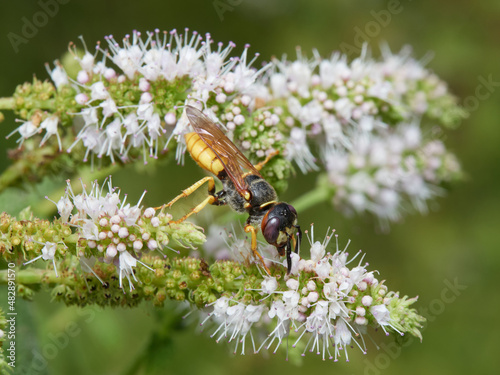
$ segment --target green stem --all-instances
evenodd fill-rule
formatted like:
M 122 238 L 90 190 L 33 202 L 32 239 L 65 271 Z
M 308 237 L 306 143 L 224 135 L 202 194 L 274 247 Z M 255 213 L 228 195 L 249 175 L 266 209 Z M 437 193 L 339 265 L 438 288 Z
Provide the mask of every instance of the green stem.
M 30 268 L 21 270 L 16 268 L 15 271 L 15 278 L 16 284 L 22 284 L 26 285 L 37 284 L 41 284 L 42 280 L 49 283 L 61 283 L 63 280 L 65 283 L 69 282 L 61 277 L 57 277 L 54 271 L 47 270 L 43 269 Z M 0 270 L 0 284 L 8 284 L 8 274 L 9 270 Z
M 0 192 L 1 192 L 8 187 L 13 185 L 17 181 L 24 175 L 27 168 L 24 160 L 18 160 L 12 164 L 0 174 Z
M 40 100 L 38 99 L 32 99 L 28 101 L 26 101 L 27 103 L 25 104 L 29 105 L 29 107 L 33 108 L 37 108 L 41 110 L 47 110 L 51 112 L 55 112 L 56 110 L 56 105 L 57 103 L 55 99 Z
M 304 211 L 311 208 L 316 205 L 327 201 L 331 198 L 332 194 L 329 188 L 321 184 L 318 185 L 312 190 L 304 194 L 297 199 L 293 203 L 292 201 L 292 206 L 299 212 Z
M 0 110 L 14 110 L 15 108 L 15 99 L 12 97 L 3 97 L 5 98 L 0 98 Z

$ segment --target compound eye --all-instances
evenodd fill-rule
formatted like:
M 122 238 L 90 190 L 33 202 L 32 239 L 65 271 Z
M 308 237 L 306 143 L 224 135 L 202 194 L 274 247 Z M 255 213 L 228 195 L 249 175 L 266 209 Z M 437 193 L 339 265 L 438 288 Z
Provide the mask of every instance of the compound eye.
M 293 214 L 296 216 L 297 216 L 297 213 L 295 209 L 292 205 L 288 205 L 288 208 L 292 213 Z
M 267 242 L 271 244 L 275 244 L 278 238 L 279 234 L 280 223 L 280 219 L 276 217 L 275 217 L 265 222 L 265 225 L 262 231 L 265 238 Z

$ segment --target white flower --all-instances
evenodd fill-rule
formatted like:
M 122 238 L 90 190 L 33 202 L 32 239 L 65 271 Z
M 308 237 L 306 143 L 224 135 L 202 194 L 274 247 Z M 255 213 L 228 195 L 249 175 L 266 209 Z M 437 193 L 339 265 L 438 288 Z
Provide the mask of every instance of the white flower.
M 371 305 L 373 301 L 373 298 L 370 296 L 367 295 L 362 297 L 362 304 L 367 307 Z
M 120 253 L 119 260 L 119 282 L 120 288 L 123 288 L 122 284 L 122 280 L 124 276 L 128 279 L 130 287 L 131 292 L 134 288 L 133 284 L 130 278 L 131 274 L 137 283 L 137 279 L 132 268 L 137 266 L 137 259 L 136 259 L 126 251 Z M 116 254 L 116 250 L 113 256 L 113 258 Z
M 138 263 L 152 271 L 154 270 L 142 262 L 133 257 L 130 253 L 126 251 L 121 251 L 119 257 L 119 278 L 120 288 L 123 288 L 122 283 L 123 275 L 128 279 L 130 287 L 130 291 L 135 289 L 130 279 L 130 275 L 132 275 L 135 281 L 138 282 L 133 270 L 133 267 L 136 267 L 137 263 Z
M 288 108 L 290 112 L 304 127 L 314 123 L 319 123 L 322 117 L 323 113 L 323 108 L 317 100 L 313 100 L 309 102 L 303 106 L 301 106 L 299 101 L 294 97 L 289 97 L 288 102 Z
M 321 61 L 319 66 L 319 70 L 321 82 L 323 88 L 328 89 L 336 83 L 340 82 L 344 82 L 350 79 L 351 75 L 351 70 L 347 64 L 346 57 L 347 56 L 343 56 L 339 53 L 334 53 L 330 59 Z
M 93 101 L 96 100 L 104 100 L 109 98 L 109 94 L 107 90 L 102 81 L 98 81 L 90 86 L 91 94 L 91 98 Z
M 128 204 L 122 207 L 119 212 L 123 217 L 125 221 L 126 225 L 131 226 L 135 225 L 141 214 L 141 210 L 139 206 L 141 201 L 144 194 L 143 195 L 137 205 L 132 206 Z
M 84 219 L 82 224 L 81 225 L 81 233 L 82 237 L 88 240 L 99 240 L 99 230 L 96 224 L 92 220 Z
M 241 353 L 245 354 L 245 346 L 246 336 L 250 333 L 254 351 L 255 353 L 255 345 L 251 331 L 252 325 L 260 320 L 264 310 L 264 305 L 245 305 L 241 303 L 234 303 L 230 305 L 230 301 L 225 297 L 221 297 L 214 304 L 212 315 L 219 324 L 219 326 L 211 336 L 212 337 L 218 335 L 216 341 L 218 342 L 223 338 L 227 338 L 229 342 L 236 340 L 234 352 L 235 354 L 240 343 L 242 344 Z
M 235 90 L 242 93 L 248 93 L 252 91 L 251 85 L 252 86 L 257 78 L 262 75 L 265 71 L 271 67 L 270 63 L 257 70 L 251 67 L 253 63 L 260 54 L 256 54 L 254 58 L 247 62 L 248 50 L 250 46 L 246 44 L 242 55 L 238 58 L 238 62 L 231 71 L 227 72 L 225 79 L 226 81 L 224 87 L 232 87 L 228 92 Z
M 261 283 L 262 293 L 265 294 L 270 294 L 274 293 L 278 286 L 278 285 L 277 281 L 275 277 L 265 277 L 263 282 Z
M 303 173 L 305 173 L 310 170 L 319 170 L 315 162 L 315 158 L 312 154 L 307 143 L 306 133 L 303 129 L 294 127 L 291 131 L 289 142 L 288 141 L 286 150 L 287 158 L 295 161 Z
M 241 95 L 246 91 L 255 92 L 252 86 L 256 84 L 256 80 L 271 64 L 265 66 L 259 70 L 252 67 L 255 58 L 248 58 L 249 45 L 245 46 L 242 54 L 238 57 L 228 57 L 235 46 L 232 42 L 224 47 L 220 42 L 215 49 L 214 44 L 209 34 L 204 38 L 196 32 L 180 34 L 173 30 L 169 33 L 162 33 L 156 30 L 142 36 L 140 32 L 135 31 L 119 42 L 112 36 L 105 37 L 108 50 L 97 44 L 95 55 L 90 53 L 82 40 L 84 47 L 83 57 L 72 44 L 70 49 L 81 68 L 76 81 L 70 83 L 66 73 L 58 62 L 53 70 L 48 69 L 56 87 L 68 84 L 76 90 L 75 98 L 76 104 L 88 106 L 80 112 L 85 124 L 78 132 L 76 141 L 68 148 L 69 153 L 80 140 L 86 149 L 84 161 L 88 160 L 88 155 L 101 157 L 108 156 L 113 163 L 116 155 L 125 161 L 131 153 L 131 149 L 139 149 L 143 154 L 146 163 L 146 146 L 149 146 L 149 156 L 157 158 L 159 149 L 167 147 L 173 136 L 177 138 L 177 160 L 182 159 L 185 149 L 182 134 L 188 119 L 177 120 L 176 108 L 172 108 L 165 118 L 167 125 L 178 123 L 171 137 L 164 137 L 165 131 L 161 123 L 160 112 L 157 107 L 166 98 L 158 97 L 156 91 L 151 90 L 154 82 L 164 80 L 172 82 L 177 79 L 186 79 L 190 97 L 200 100 L 204 103 L 213 95 L 219 95 L 219 99 L 230 94 Z M 123 102 L 112 84 L 111 80 L 128 85 L 130 80 L 138 80 L 138 87 L 143 93 L 139 101 L 122 106 L 117 105 Z M 41 145 L 54 133 L 60 142 L 57 126 L 52 120 L 40 127 L 28 121 L 17 129 L 21 136 L 20 143 L 45 129 L 46 133 Z M 131 126 L 124 120 L 134 112 L 138 123 Z M 242 115 L 236 117 L 236 123 L 242 124 L 247 119 Z M 246 102 L 250 105 L 253 98 L 248 95 Z M 119 120 L 124 127 L 118 127 L 114 120 Z M 114 63 L 120 71 L 107 65 Z M 100 60 L 98 54 L 103 55 Z
M 113 62 L 126 74 L 129 79 L 133 78 L 139 67 L 140 62 L 143 56 L 144 52 L 138 44 L 141 33 L 134 31 L 132 39 L 132 43 L 130 43 L 130 37 L 128 34 L 123 40 L 123 48 L 119 47 L 118 43 L 114 40 L 113 36 L 106 37 L 108 44 L 112 53 L 110 57 Z
M 290 273 L 292 275 L 297 275 L 299 271 L 300 263 L 300 257 L 297 253 L 293 252 L 290 255 L 292 267 L 291 266 Z M 283 262 L 284 267 L 288 267 L 286 258 Z
M 310 97 L 310 86 L 312 82 L 313 72 L 317 63 L 316 61 L 308 61 L 302 57 L 300 50 L 297 50 L 298 59 L 292 62 L 284 60 L 280 61 L 276 59 L 273 60 L 274 68 L 278 71 L 272 74 L 277 76 L 277 78 L 271 78 L 273 88 L 273 90 L 280 96 L 285 95 L 285 81 L 286 83 L 286 90 L 289 93 L 297 93 L 300 97 L 305 98 Z
M 77 52 L 76 46 L 72 43 L 70 45 L 70 52 L 72 52 L 74 56 L 75 60 L 77 60 L 82 70 L 88 73 L 92 73 L 94 68 L 95 60 L 96 55 L 92 55 L 87 49 L 87 47 L 82 36 L 78 37 L 82 42 L 84 49 L 85 52 L 81 58 L 80 56 Z
M 217 316 L 221 316 L 225 315 L 228 307 L 228 301 L 229 301 L 227 297 L 221 297 L 214 303 L 214 307 L 213 314 Z
M 405 144 L 408 149 L 415 149 L 421 146 L 421 137 L 422 139 L 421 131 L 420 127 L 416 124 L 411 124 L 407 126 L 403 126 L 401 130 L 399 131 L 402 133 L 402 137 L 404 140 Z
M 86 71 L 82 70 L 77 74 L 77 79 L 76 77 L 77 82 L 81 84 L 85 84 L 89 82 L 90 81 L 90 77 L 88 73 Z
M 286 281 L 286 283 L 287 287 L 291 290 L 296 291 L 298 289 L 299 285 L 299 284 L 298 280 L 291 278 Z
M 82 105 L 87 103 L 89 100 L 89 98 L 87 94 L 83 93 L 80 93 L 75 96 L 75 100 L 78 104 Z
M 389 309 L 388 311 L 387 307 L 383 304 L 379 304 L 381 305 L 374 305 L 370 307 L 370 311 L 376 320 L 381 326 L 388 325 L 389 325 L 391 321 Z
M 286 312 L 288 317 L 292 319 L 297 319 L 298 317 L 298 306 L 300 299 L 300 295 L 298 292 L 294 291 L 286 291 L 284 292 L 283 293 L 283 300 Z
M 350 119 L 354 108 L 354 105 L 349 98 L 341 98 L 334 102 L 334 108 L 338 116 L 342 119 Z
M 56 88 L 69 84 L 69 81 L 68 76 L 62 65 L 57 61 L 56 60 L 54 70 L 50 70 L 50 68 L 48 64 L 46 64 L 46 68 Z
M 292 86 L 292 91 L 296 91 L 300 96 L 305 98 L 309 97 L 309 86 L 311 81 L 312 71 L 314 69 L 314 65 L 311 64 L 304 61 L 296 60 L 287 68 L 286 73 L 288 76 L 290 82 L 289 87 Z
M 143 74 L 145 78 L 141 78 L 139 82 L 139 87 L 141 91 L 148 91 L 150 87 L 149 81 L 156 81 L 162 73 L 162 61 L 164 57 L 163 55 L 169 52 L 165 51 L 157 48 L 155 48 L 145 51 L 142 62 L 138 68 L 138 71 Z
M 102 102 L 98 106 L 102 108 L 102 113 L 104 118 L 110 117 L 114 114 L 118 112 L 118 111 L 117 107 L 115 103 L 111 98 L 107 98 Z
M 343 319 L 338 319 L 337 322 L 334 335 L 334 340 L 336 347 L 340 348 L 344 348 L 346 349 L 347 347 L 351 342 L 352 335 Z M 347 356 L 347 352 L 346 350 L 346 354 Z
M 44 247 L 42 249 L 42 258 L 45 260 L 54 260 L 55 253 L 57 248 L 57 244 L 55 243 L 50 242 L 46 242 Z
M 17 132 L 19 133 L 21 137 L 15 142 L 20 143 L 20 148 L 24 141 L 24 140 L 38 133 L 38 129 L 32 121 L 24 121 L 22 125 L 9 134 L 6 138 L 8 138 Z
M 325 279 L 330 276 L 332 272 L 332 268 L 328 259 L 321 259 L 316 263 L 314 267 L 314 271 L 319 278 L 324 279 Z
M 312 244 L 310 252 L 311 252 L 311 259 L 315 262 L 319 262 L 324 256 L 326 251 L 325 246 L 318 241 L 317 241 Z
M 255 323 L 259 321 L 265 307 L 261 306 L 250 305 L 246 306 L 245 311 L 247 321 L 251 323 Z
M 84 108 L 81 113 L 83 119 L 85 124 L 85 126 L 96 124 L 98 123 L 98 116 L 97 109 L 92 107 L 90 108 Z
M 270 76 L 270 84 L 273 95 L 273 96 L 277 98 L 281 98 L 287 96 L 288 92 L 287 85 L 287 79 L 285 75 L 281 73 L 275 73 Z
M 70 215 L 74 207 L 70 200 L 68 196 L 64 195 L 66 196 L 61 197 L 61 198 L 56 204 L 58 212 L 61 218 L 64 223 L 67 223 Z
M 322 121 L 323 130 L 325 134 L 326 138 L 325 140 L 327 145 L 330 147 L 334 147 L 335 145 L 339 144 L 347 148 L 351 148 L 351 143 L 348 137 L 343 133 L 342 126 L 338 119 L 333 115 L 329 114 L 324 117 Z
M 23 263 L 23 265 L 29 264 L 41 258 L 44 260 L 52 260 L 53 265 L 55 274 L 57 278 L 58 277 L 57 268 L 55 262 L 55 255 L 57 248 L 57 244 L 52 242 L 46 241 L 48 242 L 45 242 L 43 247 L 41 250 L 41 255 L 30 260 L 30 261 Z
M 268 312 L 268 317 L 272 319 L 276 317 L 277 319 L 276 327 L 273 330 L 263 342 L 257 351 L 264 347 L 268 350 L 273 343 L 276 339 L 278 341 L 274 350 L 274 353 L 276 353 L 284 338 L 289 335 L 290 327 L 290 317 L 287 313 L 284 303 L 280 300 L 272 302 L 271 306 Z
M 94 153 L 98 153 L 102 149 L 102 145 L 104 141 L 103 133 L 95 126 L 88 126 L 84 131 L 80 133 L 77 140 L 81 139 L 83 144 L 87 149 L 84 157 L 84 161 L 86 161 L 88 156 L 89 152 L 93 151 Z M 73 146 L 73 144 L 68 151 L 69 153 Z
M 110 157 L 113 163 L 114 161 L 114 151 L 120 150 L 122 146 L 123 138 L 121 131 L 122 124 L 120 119 L 116 119 L 107 125 L 104 131 L 105 138 L 100 145 L 100 148 L 98 154 L 101 158 L 104 154 Z
M 159 115 L 155 112 L 147 122 L 148 134 L 150 138 L 150 155 L 156 158 L 158 151 L 158 143 L 156 142 L 160 136 L 166 132 L 161 125 L 161 121 Z M 156 144 L 155 150 L 153 154 L 153 144 Z

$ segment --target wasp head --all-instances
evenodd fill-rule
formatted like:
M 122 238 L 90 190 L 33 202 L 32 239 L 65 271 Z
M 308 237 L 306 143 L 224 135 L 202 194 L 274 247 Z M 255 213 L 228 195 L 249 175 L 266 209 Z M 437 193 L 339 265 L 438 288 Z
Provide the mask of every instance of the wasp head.
M 287 273 L 289 273 L 291 269 L 291 259 L 290 255 L 292 250 L 291 239 L 293 237 L 295 230 L 298 230 L 298 240 L 295 245 L 295 252 L 297 252 L 301 240 L 302 234 L 300 228 L 297 224 L 297 213 L 293 206 L 282 202 L 273 206 L 264 217 L 261 224 L 262 233 L 267 242 L 277 248 L 278 252 L 282 256 L 286 254 L 288 268 Z

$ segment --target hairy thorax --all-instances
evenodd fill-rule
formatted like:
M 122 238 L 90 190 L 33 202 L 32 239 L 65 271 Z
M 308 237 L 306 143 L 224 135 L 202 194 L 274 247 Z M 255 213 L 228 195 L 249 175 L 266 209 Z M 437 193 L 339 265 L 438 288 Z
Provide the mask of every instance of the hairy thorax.
M 253 225 L 259 225 L 263 217 L 272 205 L 266 205 L 266 203 L 277 201 L 277 195 L 273 187 L 261 177 L 254 175 L 249 175 L 244 178 L 248 185 L 251 196 L 249 208 L 245 208 L 246 201 L 238 192 L 230 179 L 223 179 L 223 184 L 225 193 L 224 198 L 225 202 L 234 210 L 241 213 L 248 212 L 250 216 L 248 222 Z

